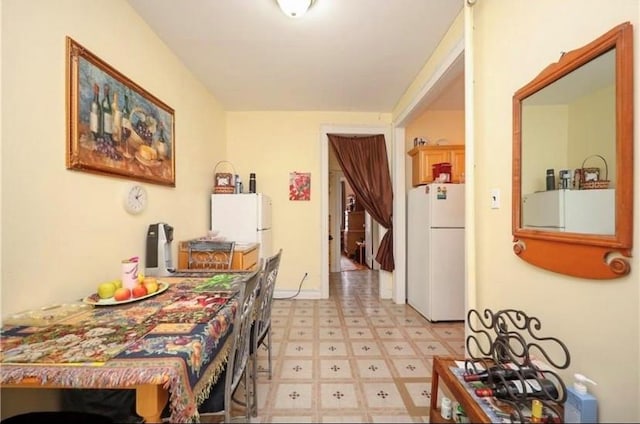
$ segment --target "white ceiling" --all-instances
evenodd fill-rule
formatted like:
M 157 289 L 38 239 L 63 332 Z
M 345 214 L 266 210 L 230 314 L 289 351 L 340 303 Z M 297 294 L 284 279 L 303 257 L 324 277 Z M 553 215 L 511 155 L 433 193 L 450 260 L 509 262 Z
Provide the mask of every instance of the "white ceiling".
M 308 111 L 313 110 L 390 112 L 431 55 L 457 15 L 462 9 L 464 0 L 317 0 L 305 16 L 296 19 L 285 16 L 278 8 L 275 0 L 127 0 L 131 5 L 175 54 L 229 111 L 266 110 Z M 446 108 L 461 108 L 464 93 L 458 88 L 440 100 L 458 105 Z M 455 77 L 446 78 L 448 86 L 456 86 L 451 82 Z M 461 66 L 455 72 L 462 72 Z

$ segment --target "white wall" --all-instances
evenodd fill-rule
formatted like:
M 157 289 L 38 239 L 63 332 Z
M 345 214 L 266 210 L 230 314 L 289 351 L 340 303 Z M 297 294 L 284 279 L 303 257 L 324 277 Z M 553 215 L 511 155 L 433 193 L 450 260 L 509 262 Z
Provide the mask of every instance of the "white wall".
M 580 47 L 622 22 L 631 21 L 634 26 L 635 99 L 639 98 L 638 72 L 640 68 L 639 39 L 639 2 L 635 0 L 545 0 L 529 1 L 478 0 L 473 7 L 474 88 L 476 101 L 473 106 L 475 149 L 476 216 L 477 310 L 515 308 L 540 318 L 542 326 L 539 334 L 557 337 L 566 344 L 571 354 L 571 365 L 563 374 L 565 383 L 570 384 L 572 373 L 581 372 L 599 383 L 592 391 L 600 401 L 600 422 L 638 422 L 640 418 L 638 407 L 639 391 L 639 293 L 638 286 L 640 267 L 637 251 L 640 242 L 638 229 L 640 196 L 636 188 L 634 244 L 636 252 L 631 261 L 631 275 L 611 281 L 587 280 L 563 276 L 534 267 L 518 258 L 512 251 L 511 218 L 512 97 L 514 92 L 535 77 L 543 68 L 559 59 L 561 53 Z M 502 195 L 502 209 L 490 209 L 489 195 L 491 188 L 500 188 Z M 639 151 L 638 112 L 636 108 L 635 152 Z M 639 187 L 640 175 L 636 164 L 635 187 Z

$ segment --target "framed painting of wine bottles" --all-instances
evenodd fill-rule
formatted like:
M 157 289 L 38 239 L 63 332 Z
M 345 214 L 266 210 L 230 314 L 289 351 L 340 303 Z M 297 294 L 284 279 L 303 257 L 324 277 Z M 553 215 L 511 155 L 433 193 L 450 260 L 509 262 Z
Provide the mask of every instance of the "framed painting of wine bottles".
M 68 169 L 104 174 L 175 187 L 175 157 L 174 110 L 129 79 L 72 39 L 67 36 L 67 130 L 68 134 L 66 164 Z

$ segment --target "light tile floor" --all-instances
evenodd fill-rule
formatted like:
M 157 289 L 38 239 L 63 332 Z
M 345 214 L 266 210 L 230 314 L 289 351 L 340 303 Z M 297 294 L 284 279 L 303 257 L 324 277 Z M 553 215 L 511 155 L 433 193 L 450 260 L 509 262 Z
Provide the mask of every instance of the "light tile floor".
M 430 323 L 408 305 L 398 305 L 389 300 L 380 300 L 378 293 L 378 274 L 375 270 L 333 272 L 330 277 L 330 298 L 323 300 L 274 300 L 272 308 L 273 346 L 273 378 L 269 380 L 266 373 L 258 372 L 258 417 L 251 421 L 264 423 L 289 422 L 355 423 L 362 422 L 428 422 L 428 407 L 430 398 L 432 357 L 436 355 L 464 356 L 464 323 Z M 265 370 L 267 365 L 266 349 L 259 349 L 259 369 Z

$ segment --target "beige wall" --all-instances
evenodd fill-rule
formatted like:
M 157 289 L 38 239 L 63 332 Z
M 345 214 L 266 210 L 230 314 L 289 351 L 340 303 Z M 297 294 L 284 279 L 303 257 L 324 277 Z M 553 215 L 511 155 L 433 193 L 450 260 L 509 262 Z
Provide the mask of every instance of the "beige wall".
M 49 303 L 81 298 L 93 290 L 98 282 L 118 277 L 120 260 L 137 254 L 144 257 L 145 236 L 148 225 L 155 222 L 166 222 L 174 226 L 176 240 L 204 234 L 208 225 L 208 197 L 212 184 L 212 173 L 215 162 L 225 156 L 225 115 L 218 104 L 156 37 L 125 1 L 103 0 L 85 1 L 3 0 L 3 37 L 14 41 L 3 45 L 2 54 L 3 88 L 4 122 L 2 134 L 3 204 L 2 310 L 4 314 Z M 149 207 L 142 215 L 130 216 L 122 208 L 122 197 L 129 180 L 67 170 L 65 166 L 65 39 L 68 35 L 175 110 L 176 168 L 176 188 L 145 183 L 149 196 Z
M 457 44 L 462 42 L 462 35 L 464 31 L 465 20 L 463 11 L 456 18 L 451 26 L 432 55 L 427 61 L 421 70 L 393 109 L 393 118 L 396 119 L 400 115 L 411 109 L 412 119 L 416 119 L 422 112 L 415 104 L 416 94 L 422 91 L 432 80 L 435 74 L 441 71 L 441 67 L 443 62 L 451 53 L 455 48 Z
M 249 172 L 256 172 L 258 191 L 269 194 L 273 200 L 273 249 L 284 248 L 277 290 L 297 290 L 304 275 L 308 273 L 300 291 L 318 295 L 321 287 L 321 270 L 323 265 L 320 254 L 321 244 L 326 243 L 327 235 L 321 234 L 322 220 L 327 218 L 321 215 L 321 174 L 320 125 L 378 125 L 390 123 L 390 114 L 323 112 L 228 112 L 227 120 L 228 157 L 243 178 L 247 178 Z M 311 172 L 311 201 L 289 201 L 288 196 L 289 173 L 294 171 Z
M 613 171 L 608 173 L 611 189 L 616 187 L 616 178 L 614 170 L 616 165 L 615 154 L 615 86 L 613 85 L 589 94 L 568 105 L 531 105 L 523 108 L 522 130 L 523 138 L 522 154 L 527 160 L 522 162 L 522 194 L 546 189 L 545 174 L 546 169 L 554 169 L 556 177 L 556 184 L 559 183 L 558 174 L 560 169 L 576 169 L 585 166 L 595 166 L 601 168 L 602 180 L 605 176 L 607 168 Z M 595 154 L 602 156 L 607 162 L 606 167 L 602 160 L 592 157 L 585 162 L 585 159 Z
M 413 148 L 413 141 L 415 137 L 420 137 L 426 139 L 429 145 L 438 143 L 455 145 L 464 144 L 464 110 L 446 110 L 428 109 L 422 114 L 406 126 L 405 133 L 405 137 L 408 149 Z
M 575 168 L 595 166 L 601 168 L 601 178 L 610 180 L 610 187 L 615 188 L 617 183 L 615 174 L 616 164 L 616 129 L 615 86 L 612 85 L 583 98 L 571 107 L 569 113 L 570 124 L 569 122 L 570 132 L 568 154 L 570 167 L 575 164 Z M 602 160 L 591 156 L 596 154 L 602 156 L 606 161 L 606 167 Z M 586 122 L 591 125 L 580 125 L 576 122 Z M 612 171 L 605 178 L 607 168 Z
M 438 110 L 428 109 L 409 123 L 405 128 L 405 150 L 407 152 L 414 147 L 413 142 L 415 137 L 426 139 L 429 145 L 444 144 L 456 145 L 465 144 L 464 129 L 465 129 L 464 110 Z M 412 185 L 412 158 L 407 154 L 405 159 L 406 175 L 406 184 L 408 188 Z
M 631 260 L 631 275 L 611 281 L 594 281 L 563 276 L 534 267 L 519 259 L 512 251 L 511 218 L 511 165 L 512 119 L 511 98 L 516 90 L 527 83 L 549 64 L 558 60 L 561 53 L 580 47 L 620 23 L 630 20 L 634 26 L 635 98 L 638 99 L 639 45 L 639 2 L 635 0 L 562 1 L 550 0 L 526 1 L 478 0 L 473 7 L 474 90 L 475 186 L 476 241 L 474 252 L 476 256 L 477 308 L 497 310 L 504 308 L 520 309 L 540 318 L 542 324 L 541 335 L 555 336 L 565 342 L 571 354 L 571 366 L 561 373 L 569 385 L 572 381 L 571 375 L 579 371 L 599 383 L 592 391 L 599 400 L 600 422 L 638 422 L 640 418 L 638 407 L 639 393 L 639 305 L 638 276 L 640 272 L 638 225 L 640 214 L 638 204 L 640 197 L 636 188 L 634 244 L 637 252 Z M 489 195 L 491 188 L 499 188 L 502 193 L 502 209 L 490 209 Z M 639 152 L 638 112 L 636 108 L 635 152 Z M 635 187 L 639 187 L 640 175 L 636 164 Z
M 548 106 L 531 106 L 524 108 L 523 114 L 527 118 L 522 120 L 522 154 L 526 159 L 522 164 L 522 182 L 521 189 L 523 194 L 531 193 L 535 191 L 546 190 L 546 169 L 554 169 L 555 176 L 555 184 L 559 183 L 559 170 L 568 168 L 570 162 L 568 158 L 569 150 L 569 127 L 568 123 L 569 109 L 566 105 L 550 105 Z
M 148 225 L 154 222 L 167 222 L 175 227 L 175 241 L 204 234 L 209 224 L 208 195 L 211 189 L 214 165 L 221 159 L 229 159 L 246 182 L 250 172 L 256 172 L 258 190 L 270 194 L 274 201 L 274 246 L 285 248 L 279 286 L 296 288 L 304 272 L 310 272 L 303 287 L 313 289 L 319 286 L 320 260 L 313 249 L 319 249 L 320 205 L 320 124 L 348 125 L 389 124 L 390 114 L 367 113 L 279 112 L 230 113 L 227 117 L 216 102 L 124 1 L 98 0 L 86 4 L 81 1 L 3 0 L 3 37 L 17 41 L 2 48 L 4 90 L 2 102 L 11 106 L 11 115 L 3 129 L 3 169 L 9 177 L 3 185 L 3 213 L 3 246 L 13 246 L 3 251 L 2 314 L 85 296 L 99 281 L 118 277 L 120 259 L 137 254 L 144 257 L 144 239 Z M 70 171 L 64 167 L 65 143 L 64 75 L 66 34 L 70 36 L 134 81 L 175 109 L 176 133 L 176 188 L 146 184 L 150 199 L 148 211 L 139 216 L 127 215 L 120 204 L 127 180 Z M 291 171 L 312 172 L 312 201 L 291 203 L 288 198 L 288 178 Z M 39 297 L 31 296 L 32 290 L 16 290 L 17 285 L 30 289 L 38 287 Z M 99 28 L 111 28 L 106 37 Z M 177 242 L 172 248 L 176 260 Z M 57 142 L 42 142 L 54 138 Z M 307 246 L 303 252 L 297 246 Z
M 320 174 L 320 125 L 376 125 L 390 123 L 390 116 L 364 113 L 280 112 L 229 113 L 226 117 L 218 104 L 139 19 L 124 0 L 2 0 L 2 69 L 1 142 L 2 197 L 1 254 L 2 314 L 84 296 L 98 281 L 116 276 L 121 258 L 144 253 L 144 234 L 149 223 L 164 221 L 174 225 L 176 240 L 200 235 L 208 225 L 208 201 L 214 164 L 221 159 L 229 159 L 246 181 L 249 172 L 257 172 L 258 190 L 272 195 L 274 202 L 274 246 L 285 248 L 278 287 L 296 289 L 305 272 L 309 273 L 302 290 L 317 290 L 320 284 L 321 209 L 317 178 Z M 475 214 L 475 245 L 468 252 L 476 266 L 471 272 L 477 282 L 477 309 L 519 308 L 542 319 L 542 333 L 562 338 L 572 353 L 572 365 L 563 375 L 582 372 L 600 383 L 593 391 L 600 400 L 600 421 L 639 421 L 638 276 L 640 261 L 632 257 L 632 275 L 615 281 L 590 281 L 560 276 L 528 265 L 513 254 L 511 231 L 511 95 L 557 57 L 560 53 L 582 45 L 622 21 L 630 20 L 635 26 L 636 74 L 639 68 L 638 0 L 605 0 L 525 1 L 479 0 L 473 5 L 474 22 L 474 105 L 474 156 Z M 151 199 L 148 210 L 137 218 L 127 215 L 120 204 L 125 180 L 69 171 L 64 168 L 64 35 L 72 37 L 176 110 L 177 188 L 146 184 Z M 461 14 L 438 50 L 394 109 L 394 116 L 404 112 L 459 36 L 464 24 Z M 287 192 L 289 171 L 312 172 L 312 201 L 289 202 Z M 17 396 L 2 391 L 2 417 L 18 407 Z M 502 209 L 492 210 L 489 206 L 490 188 L 502 189 Z M 633 244 L 640 246 L 637 224 Z M 640 188 L 640 173 L 635 172 L 635 186 Z M 640 217 L 636 195 L 635 218 Z M 31 405 L 36 395 L 29 391 Z
M 120 260 L 135 255 L 144 257 L 146 233 L 149 223 L 166 222 L 174 226 L 177 240 L 204 234 L 208 225 L 208 197 L 212 184 L 213 167 L 217 160 L 225 157 L 225 126 L 224 113 L 217 102 L 152 32 L 124 0 L 2 0 L 2 39 L 7 42 L 2 44 L 2 225 L 1 312 L 3 316 L 13 312 L 82 298 L 94 291 L 98 282 L 119 277 Z M 175 110 L 176 168 L 176 188 L 144 183 L 150 199 L 148 209 L 139 216 L 128 215 L 123 209 L 122 198 L 128 180 L 67 170 L 65 166 L 65 39 L 68 35 Z M 19 394 L 2 391 L 2 417 L 22 407 L 20 399 L 29 399 L 25 404 L 44 409 L 49 403 L 30 390 Z M 175 261 L 178 243 L 173 244 Z

